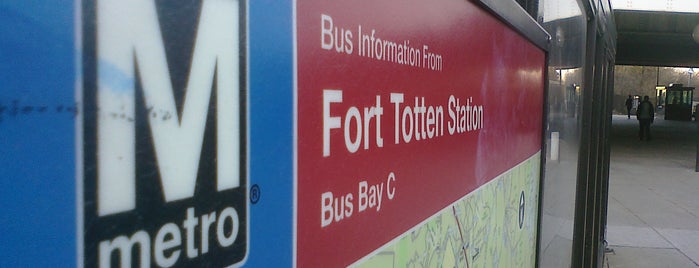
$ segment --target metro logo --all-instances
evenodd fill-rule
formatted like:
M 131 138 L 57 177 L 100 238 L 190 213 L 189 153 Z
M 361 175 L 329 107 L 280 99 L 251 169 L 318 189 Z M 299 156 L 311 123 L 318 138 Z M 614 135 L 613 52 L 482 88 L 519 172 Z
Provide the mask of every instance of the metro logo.
M 83 245 L 80 252 L 85 266 L 126 267 L 136 264 L 142 267 L 157 266 L 225 266 L 243 263 L 247 252 L 247 203 L 245 87 L 245 61 L 244 52 L 245 2 L 231 0 L 173 1 L 109 0 L 83 1 L 83 139 L 84 155 L 83 210 Z
M 100 62 L 98 68 L 98 95 L 99 119 L 98 128 L 99 166 L 98 206 L 100 216 L 135 209 L 135 166 L 135 123 L 128 120 L 110 120 L 109 113 L 122 112 L 128 117 L 134 118 L 135 94 L 134 83 L 123 85 L 114 83 L 109 77 L 113 68 L 105 68 L 101 65 L 111 64 L 128 75 L 134 74 L 137 67 L 140 72 L 146 106 L 171 117 L 166 120 L 156 116 L 149 120 L 166 202 L 188 198 L 193 195 L 212 85 L 215 81 L 217 92 L 217 137 L 227 137 L 217 140 L 217 158 L 219 162 L 231 164 L 218 165 L 218 191 L 239 187 L 239 167 L 235 161 L 239 150 L 239 124 L 236 108 L 239 101 L 237 92 L 238 76 L 238 58 L 237 27 L 227 34 L 221 34 L 216 28 L 224 25 L 237 26 L 237 2 L 225 0 L 208 0 L 203 2 L 192 59 L 181 116 L 179 116 L 175 102 L 162 39 L 154 2 L 148 1 L 129 0 L 125 1 L 98 1 L 98 10 L 104 11 L 98 16 L 97 49 Z

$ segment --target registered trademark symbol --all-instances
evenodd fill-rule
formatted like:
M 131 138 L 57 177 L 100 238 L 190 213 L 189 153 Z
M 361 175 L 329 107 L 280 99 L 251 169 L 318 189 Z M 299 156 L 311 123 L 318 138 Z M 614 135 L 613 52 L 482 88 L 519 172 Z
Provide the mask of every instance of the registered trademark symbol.
M 250 202 L 253 204 L 257 204 L 260 199 L 261 195 L 261 191 L 259 186 L 257 184 L 253 184 L 250 190 Z

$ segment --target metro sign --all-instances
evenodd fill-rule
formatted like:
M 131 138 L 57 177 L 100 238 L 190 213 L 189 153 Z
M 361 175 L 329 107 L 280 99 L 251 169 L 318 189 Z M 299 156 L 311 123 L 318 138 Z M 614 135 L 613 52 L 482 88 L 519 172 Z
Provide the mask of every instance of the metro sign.
M 246 258 L 248 233 L 247 210 L 246 140 L 244 35 L 245 5 L 242 1 L 226 0 L 178 1 L 99 0 L 83 2 L 83 148 L 83 225 L 82 252 L 84 265 L 105 267 L 194 266 L 224 266 L 242 264 Z

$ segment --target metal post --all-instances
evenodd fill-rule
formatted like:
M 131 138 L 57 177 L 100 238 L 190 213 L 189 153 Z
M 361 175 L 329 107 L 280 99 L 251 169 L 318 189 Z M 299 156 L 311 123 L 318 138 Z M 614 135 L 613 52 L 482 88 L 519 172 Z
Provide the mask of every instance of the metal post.
M 697 131 L 696 138 L 697 136 L 696 151 L 695 170 L 695 172 L 699 172 L 699 120 L 695 119 L 695 121 L 697 125 Z
M 691 87 L 692 79 L 692 77 L 695 71 L 694 72 L 694 68 L 690 67 L 687 71 L 688 75 L 688 80 L 687 87 Z

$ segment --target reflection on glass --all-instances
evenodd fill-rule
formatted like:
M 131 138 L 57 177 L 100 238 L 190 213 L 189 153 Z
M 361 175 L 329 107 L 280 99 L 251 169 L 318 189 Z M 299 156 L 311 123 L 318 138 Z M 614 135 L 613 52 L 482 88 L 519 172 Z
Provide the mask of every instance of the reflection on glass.
M 542 10 L 544 18 L 544 22 L 551 22 L 551 21 L 581 16 L 582 14 L 577 4 L 570 5 L 571 1 L 549 1 L 542 1 L 540 4 L 540 9 Z
M 584 69 L 584 54 L 586 23 L 578 4 L 575 0 L 541 0 L 539 6 L 543 15 L 544 27 L 552 36 L 551 46 L 549 51 L 548 90 L 548 119 L 546 132 L 548 148 L 546 154 L 545 176 L 543 180 L 541 230 L 540 228 L 539 262 L 540 267 L 571 267 L 574 208 L 577 174 L 578 156 L 580 145 L 582 94 L 585 89 L 582 85 Z

